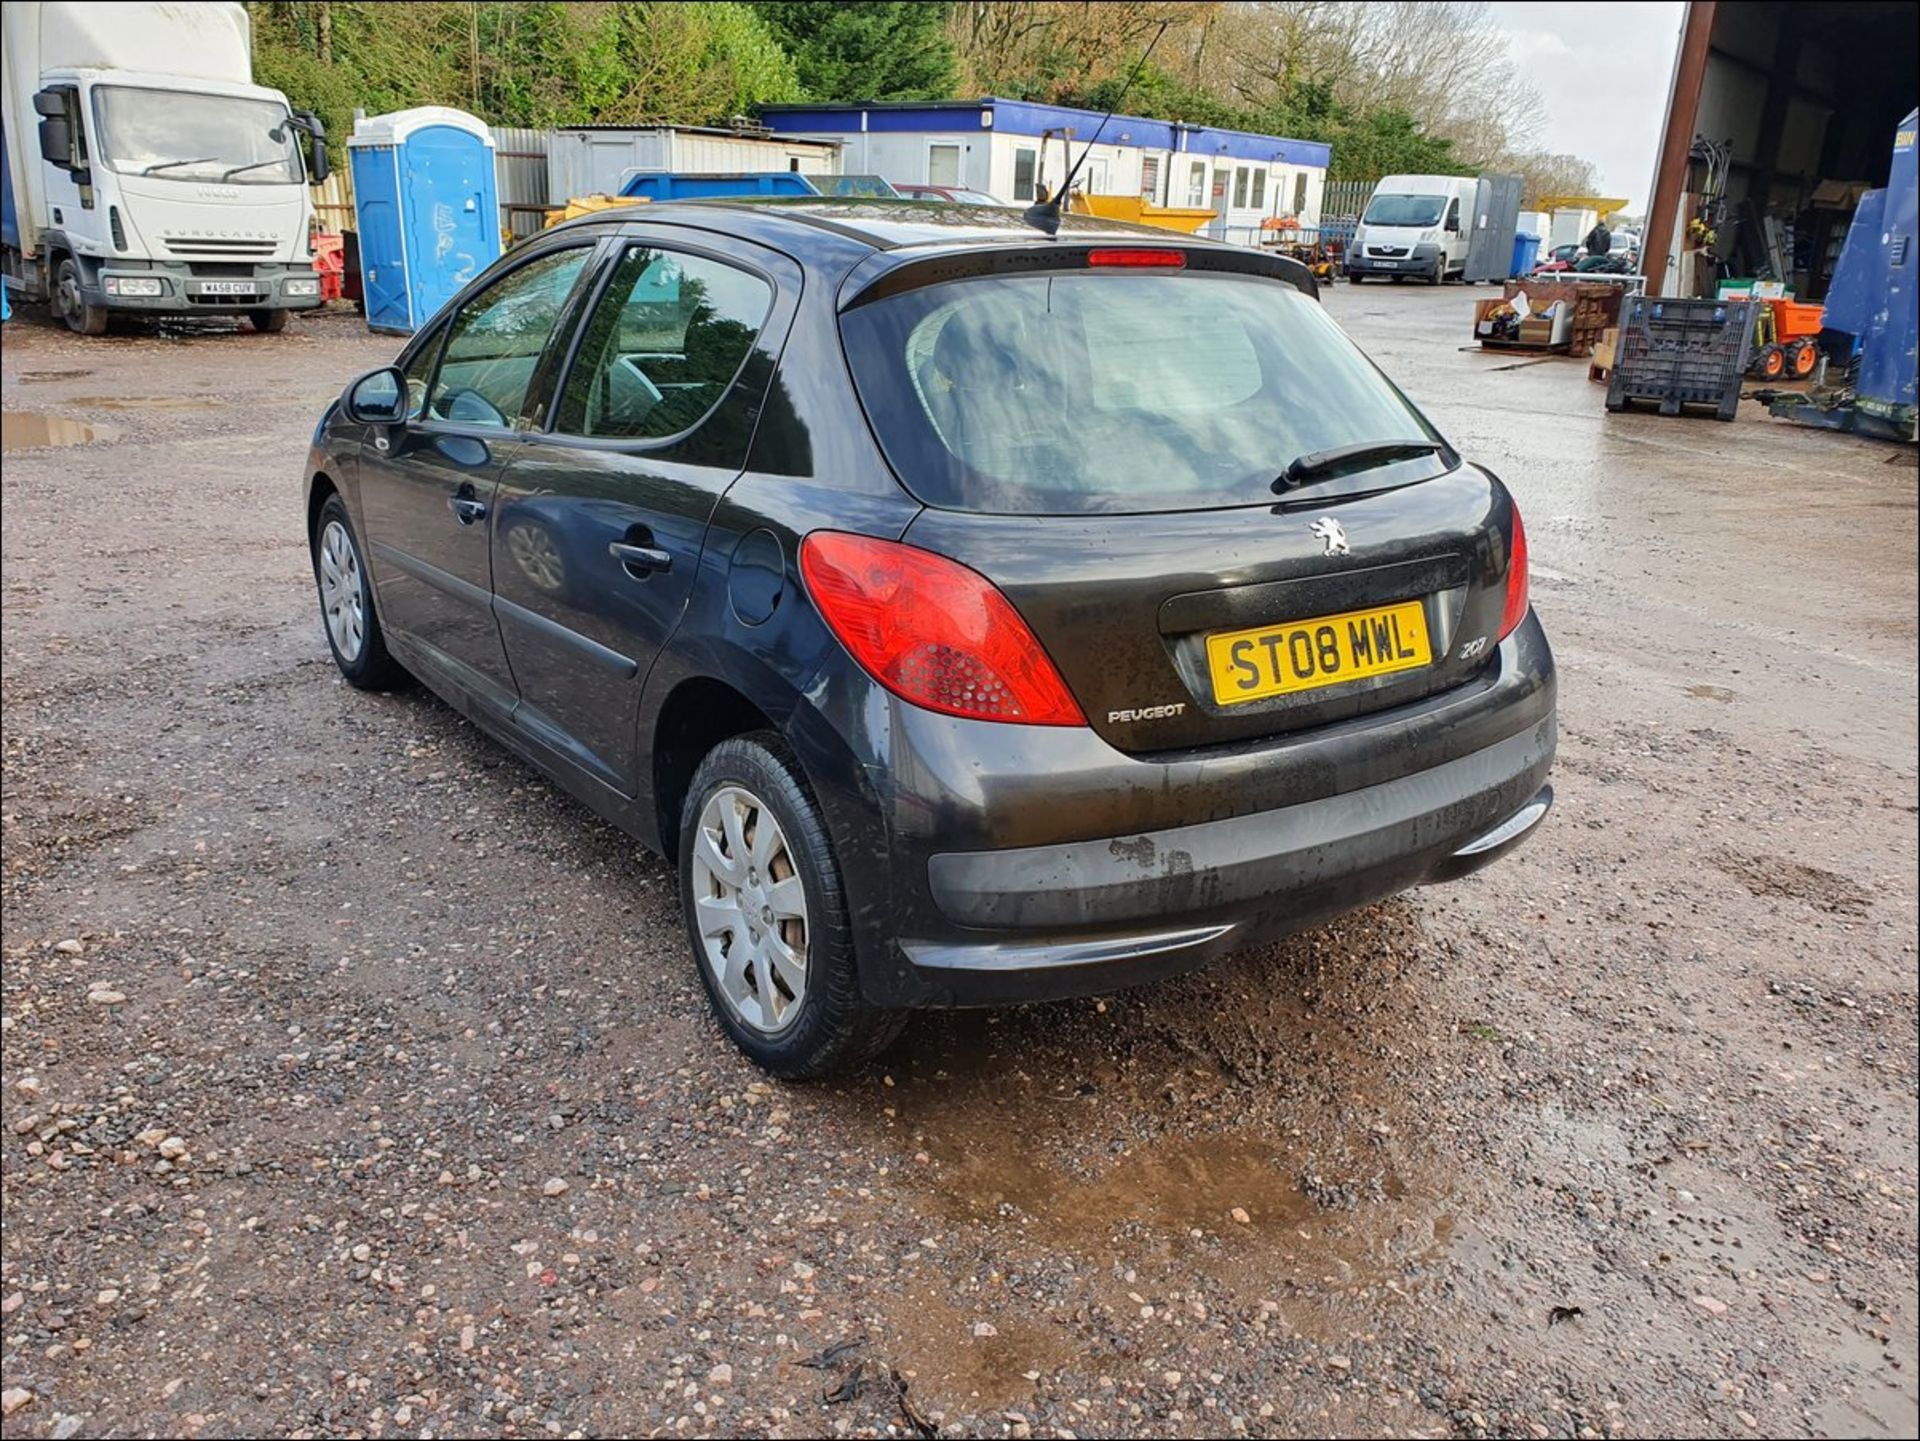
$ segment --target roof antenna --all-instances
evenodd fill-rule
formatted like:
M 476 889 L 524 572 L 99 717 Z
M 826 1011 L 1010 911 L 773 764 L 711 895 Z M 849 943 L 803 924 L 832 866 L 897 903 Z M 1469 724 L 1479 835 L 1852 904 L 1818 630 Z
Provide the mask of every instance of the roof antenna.
M 1133 69 L 1112 107 L 1102 119 L 1076 161 L 1071 166 L 1061 184 L 1046 200 L 1035 203 L 1023 211 L 1023 222 L 1052 238 L 1056 236 L 1061 224 L 1062 208 L 1071 191 L 1072 184 L 1094 145 L 1131 90 L 1141 71 L 1170 24 L 1170 20 L 1164 20 Z

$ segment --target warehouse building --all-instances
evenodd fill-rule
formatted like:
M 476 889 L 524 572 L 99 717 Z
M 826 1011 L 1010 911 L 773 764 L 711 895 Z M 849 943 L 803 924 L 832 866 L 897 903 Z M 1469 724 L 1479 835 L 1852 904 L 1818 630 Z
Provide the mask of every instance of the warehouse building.
M 892 182 L 971 188 L 1022 206 L 1058 183 L 1102 121 L 1100 112 L 990 97 L 962 101 L 766 106 L 761 119 L 776 135 L 842 142 L 845 172 L 881 174 Z M 1216 218 L 1203 233 L 1241 243 L 1257 243 L 1263 220 L 1291 215 L 1308 227 L 1318 223 L 1330 151 L 1323 143 L 1118 114 L 1109 120 L 1075 184 L 1089 194 L 1138 196 L 1157 206 L 1212 208 Z
M 1910 0 L 1833 0 L 1817 5 L 1760 0 L 1737 4 L 1692 0 L 1683 15 L 1641 261 L 1652 294 L 1712 294 L 1720 274 L 1769 276 L 1789 283 L 1804 300 L 1823 299 L 1861 192 L 1887 185 L 1896 130 L 1920 92 L 1920 62 L 1913 37 L 1920 28 L 1920 5 Z

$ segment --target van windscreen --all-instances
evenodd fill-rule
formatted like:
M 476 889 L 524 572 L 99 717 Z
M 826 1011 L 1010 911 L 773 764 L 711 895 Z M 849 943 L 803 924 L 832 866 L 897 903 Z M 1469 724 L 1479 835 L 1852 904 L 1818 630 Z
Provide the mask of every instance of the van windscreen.
M 1436 195 L 1374 194 L 1362 217 L 1364 224 L 1395 227 L 1429 227 L 1439 224 L 1448 197 Z

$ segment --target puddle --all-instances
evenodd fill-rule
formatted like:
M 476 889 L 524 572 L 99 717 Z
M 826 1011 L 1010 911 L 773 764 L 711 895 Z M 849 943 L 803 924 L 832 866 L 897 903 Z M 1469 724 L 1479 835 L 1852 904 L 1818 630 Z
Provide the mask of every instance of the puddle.
M 62 417 L 34 413 L 8 411 L 0 414 L 0 451 L 13 452 L 18 450 L 75 446 L 111 438 L 111 430 Z
M 951 1409 L 966 1401 L 968 1409 L 1006 1406 L 1033 1395 L 1036 1386 L 1027 1373 L 1049 1374 L 1069 1365 L 1084 1353 L 1068 1328 L 1009 1315 L 1012 1302 L 991 1283 L 973 1296 L 959 1298 L 943 1285 L 904 1294 L 885 1336 L 888 1360 L 908 1378 L 917 1403 Z
M 67 370 L 25 371 L 19 376 L 21 383 L 45 383 L 87 378 L 95 373 L 90 369 L 71 369 Z
M 205 396 L 118 395 L 114 396 L 77 396 L 67 403 L 79 408 L 123 411 L 131 410 L 189 408 L 208 404 Z

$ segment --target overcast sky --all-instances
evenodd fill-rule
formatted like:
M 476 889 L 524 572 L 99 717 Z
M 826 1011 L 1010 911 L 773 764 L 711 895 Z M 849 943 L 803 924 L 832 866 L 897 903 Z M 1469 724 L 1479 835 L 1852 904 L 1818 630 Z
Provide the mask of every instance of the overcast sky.
M 1513 57 L 1542 98 L 1541 124 L 1534 142 L 1538 148 L 1581 156 L 1597 166 L 1604 195 L 1629 197 L 1632 214 L 1644 215 L 1651 186 L 1683 6 L 1678 0 L 1612 0 L 1608 3 L 1548 3 L 1544 0 L 1498 0 L 1490 6 L 1498 22 L 1510 35 Z

